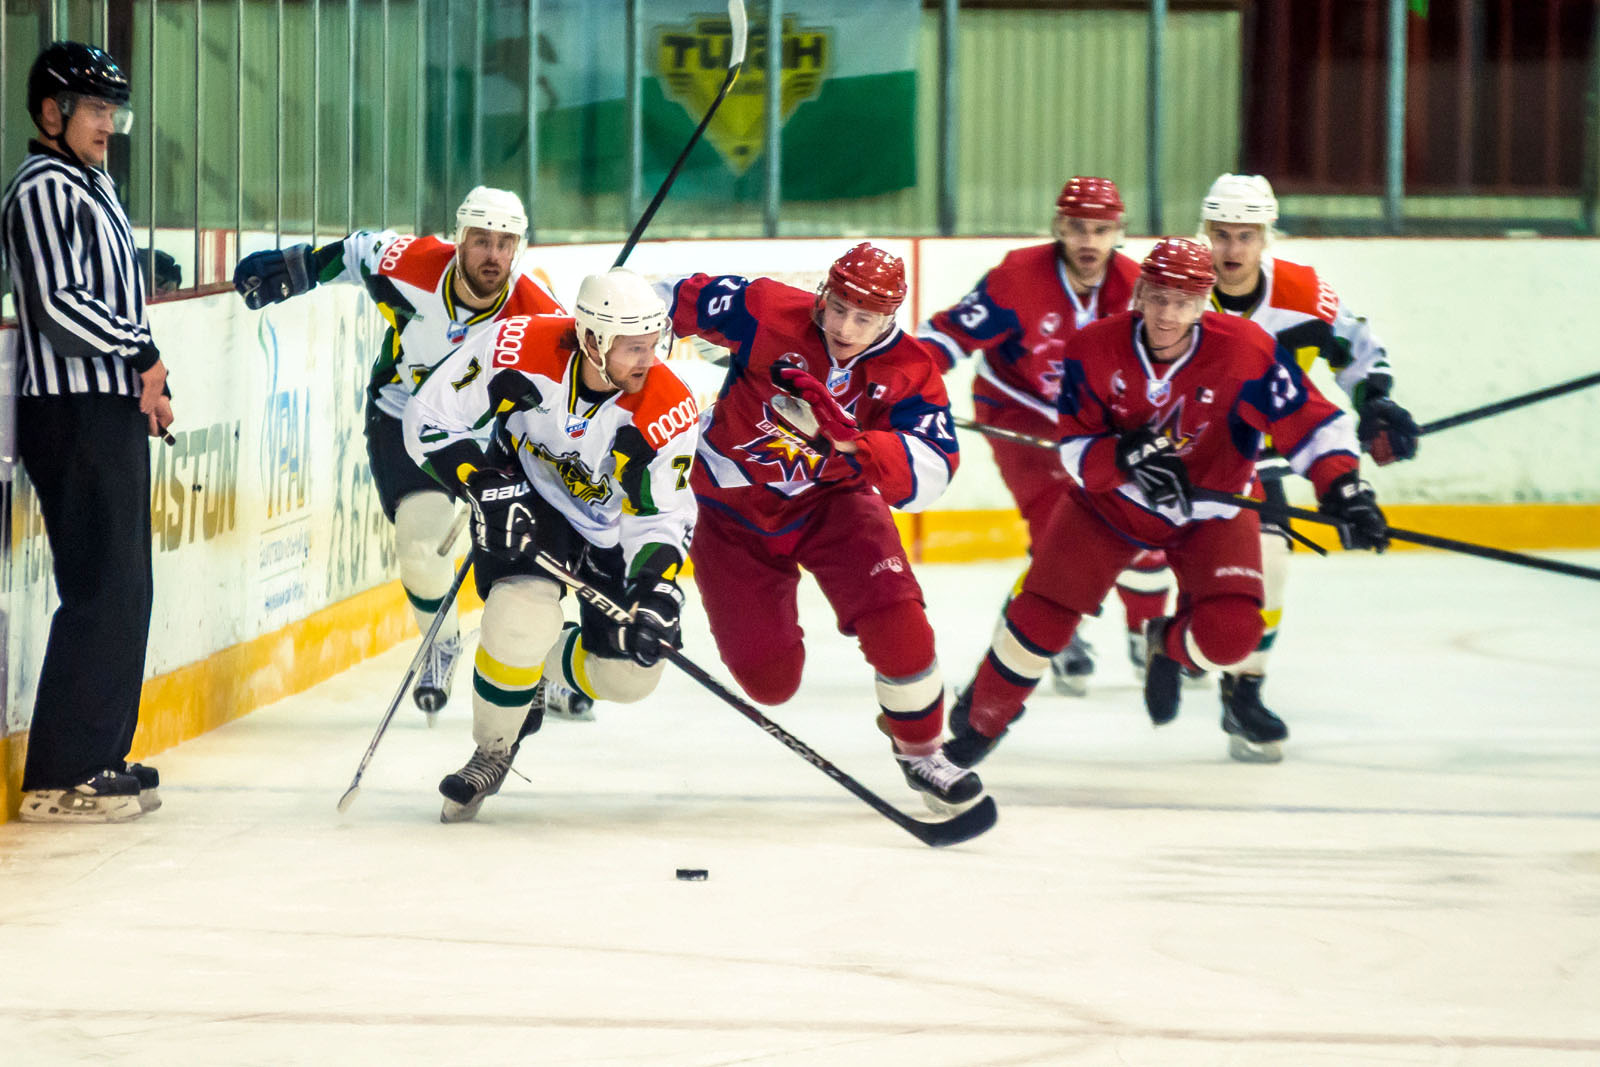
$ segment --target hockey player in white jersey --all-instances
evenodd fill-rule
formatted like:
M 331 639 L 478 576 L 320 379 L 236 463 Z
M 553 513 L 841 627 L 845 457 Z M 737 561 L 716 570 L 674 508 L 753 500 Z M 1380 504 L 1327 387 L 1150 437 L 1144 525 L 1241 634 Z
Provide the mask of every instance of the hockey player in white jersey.
M 413 393 L 459 344 L 514 315 L 561 313 L 561 305 L 536 278 L 518 269 L 529 223 L 521 199 L 510 191 L 476 186 L 457 210 L 455 241 L 361 230 L 319 247 L 305 244 L 247 255 L 239 263 L 233 282 L 251 309 L 286 300 L 327 282 L 361 283 L 390 325 L 375 360 L 368 389 L 365 434 L 374 481 L 385 516 L 395 525 L 401 580 L 421 630 L 426 632 L 451 582 L 453 566 L 437 549 L 453 524 L 455 503 L 436 482 L 410 460 L 402 439 L 400 419 Z M 431 722 L 448 699 L 462 640 L 454 611 L 444 623 L 414 686 L 413 699 Z M 588 705 L 559 690 L 541 693 L 564 710 L 586 718 Z
M 676 584 L 697 512 L 689 478 L 699 436 L 697 407 L 688 387 L 656 356 L 668 315 L 661 299 L 641 277 L 621 268 L 583 279 L 573 315 L 515 316 L 462 345 L 422 385 L 403 414 L 404 438 L 412 458 L 472 508 L 475 578 L 485 602 L 473 675 L 474 753 L 464 767 L 441 780 L 443 822 L 470 820 L 503 782 L 522 739 L 540 728 L 543 711 L 533 697 L 542 680 L 551 675 L 594 699 L 635 702 L 650 694 L 660 677 L 663 648 L 678 646 L 682 595 Z M 545 553 L 632 609 L 632 622 L 619 627 L 584 604 L 579 627 L 563 624 L 562 585 L 534 561 Z M 494 427 L 487 449 L 480 447 L 479 431 Z
M 1279 206 L 1268 179 L 1258 175 L 1223 174 L 1214 181 L 1201 206 L 1201 236 L 1210 242 L 1217 279 L 1211 298 L 1212 309 L 1249 318 L 1267 330 L 1306 372 L 1317 358 L 1324 359 L 1356 409 L 1360 444 L 1379 465 L 1412 458 L 1417 452 L 1419 429 L 1409 412 L 1390 397 L 1393 379 L 1386 353 L 1365 319 L 1354 313 L 1312 268 L 1270 255 Z M 1265 599 L 1262 610 L 1265 630 L 1256 652 L 1221 676 L 1223 727 L 1230 737 L 1230 754 L 1237 759 L 1254 762 L 1277 762 L 1288 732 L 1284 722 L 1262 703 L 1261 692 L 1266 666 L 1282 616 L 1291 539 L 1285 522 L 1263 513 L 1261 523 Z M 1280 482 L 1288 464 L 1270 458 L 1258 465 L 1258 480 L 1266 501 L 1280 505 L 1287 503 Z

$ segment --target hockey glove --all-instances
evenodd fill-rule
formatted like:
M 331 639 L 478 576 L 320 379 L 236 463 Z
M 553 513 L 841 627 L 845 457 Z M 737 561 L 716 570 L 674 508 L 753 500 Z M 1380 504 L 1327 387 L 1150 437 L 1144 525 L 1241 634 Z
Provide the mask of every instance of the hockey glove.
M 310 244 L 300 244 L 279 250 L 268 250 L 250 254 L 239 261 L 233 277 L 234 286 L 251 310 L 258 310 L 268 304 L 281 302 L 314 288 L 317 283 L 310 260 L 311 248 Z
M 676 583 L 660 577 L 641 582 L 635 589 L 631 609 L 631 621 L 618 626 L 617 642 L 619 649 L 642 667 L 653 667 L 667 648 L 681 648 L 680 617 L 684 598 Z
M 1412 415 L 1404 408 L 1385 395 L 1377 394 L 1368 396 L 1359 407 L 1357 433 L 1362 446 L 1380 466 L 1400 460 L 1410 460 L 1416 455 L 1420 430 Z
M 1336 527 L 1343 549 L 1370 549 L 1381 553 L 1389 546 L 1387 520 L 1378 506 L 1371 485 L 1361 480 L 1357 471 L 1349 471 L 1334 480 L 1319 500 L 1319 512 L 1338 521 Z
M 533 488 L 520 471 L 486 468 L 473 471 L 464 482 L 466 498 L 472 510 L 471 527 L 474 544 L 478 550 L 498 559 L 512 561 L 525 557 L 535 550 L 535 519 L 532 506 Z
M 791 396 L 805 403 L 821 434 L 834 443 L 853 441 L 861 436 L 861 431 L 854 417 L 843 408 L 816 378 L 795 364 L 780 360 L 772 365 L 771 374 L 774 384 Z
M 1149 502 L 1158 507 L 1175 507 L 1186 517 L 1192 513 L 1193 488 L 1185 465 L 1176 452 L 1172 438 L 1155 433 L 1145 426 L 1119 435 L 1116 448 L 1116 464 L 1126 477 L 1137 486 Z

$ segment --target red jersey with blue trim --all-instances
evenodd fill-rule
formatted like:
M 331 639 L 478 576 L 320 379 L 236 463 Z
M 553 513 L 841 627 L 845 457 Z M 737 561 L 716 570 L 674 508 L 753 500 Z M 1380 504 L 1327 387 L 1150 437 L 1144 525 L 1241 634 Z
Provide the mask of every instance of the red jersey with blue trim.
M 1358 467 L 1358 450 L 1353 419 L 1324 397 L 1274 337 L 1249 321 L 1213 312 L 1203 313 L 1187 353 L 1163 364 L 1151 360 L 1141 340 L 1141 315 L 1127 311 L 1081 330 L 1067 346 L 1058 411 L 1061 458 L 1069 473 L 1088 492 L 1093 507 L 1115 527 L 1147 544 L 1159 543 L 1187 521 L 1230 518 L 1239 510 L 1231 505 L 1197 501 L 1188 520 L 1174 507 L 1155 508 L 1115 462 L 1117 435 L 1144 426 L 1172 439 L 1194 486 L 1227 493 L 1242 493 L 1252 479 L 1263 435 L 1268 433 L 1296 472 L 1311 479 L 1320 498 L 1335 478 Z
M 975 382 L 975 394 L 982 390 L 1033 410 L 1053 421 L 1061 382 L 1061 368 L 1067 342 L 1078 330 L 1101 318 L 1128 310 L 1140 266 L 1120 253 L 1112 253 L 1102 284 L 1082 298 L 1075 291 L 1054 242 L 1011 251 L 956 306 L 936 314 L 919 328 L 919 336 L 946 357 L 948 370 L 961 356 L 981 351 L 977 367 L 978 380 L 990 387 L 987 391 Z
M 737 515 L 746 525 L 769 534 L 797 528 L 822 493 L 877 490 L 893 508 L 921 511 L 941 495 L 958 465 L 959 453 L 940 369 L 933 353 L 897 327 L 845 364 L 831 359 L 824 336 L 812 317 L 816 295 L 769 279 L 695 274 L 673 287 L 672 328 L 680 336 L 696 335 L 730 349 L 730 366 L 717 400 L 703 423 L 694 483 L 703 503 Z M 823 384 L 863 430 L 854 456 L 835 452 L 791 426 L 773 404 L 786 395 L 771 382 L 771 365 L 781 360 L 798 364 Z

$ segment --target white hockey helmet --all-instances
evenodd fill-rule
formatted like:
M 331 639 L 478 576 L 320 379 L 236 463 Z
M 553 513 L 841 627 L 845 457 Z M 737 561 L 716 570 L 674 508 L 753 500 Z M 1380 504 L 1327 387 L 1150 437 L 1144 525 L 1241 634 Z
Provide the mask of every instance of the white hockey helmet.
M 667 308 L 661 297 L 645 279 L 626 268 L 616 267 L 603 274 L 589 275 L 582 280 L 573 310 L 581 342 L 589 332 L 595 335 L 600 356 L 603 361 L 616 337 L 641 335 L 666 330 L 668 323 Z
M 1261 175 L 1244 175 L 1225 173 L 1214 181 L 1202 202 L 1201 219 L 1203 224 L 1210 221 L 1239 224 L 1260 224 L 1270 229 L 1278 217 L 1278 203 L 1269 181 Z
M 477 186 L 471 190 L 458 208 L 456 215 L 457 229 L 455 242 L 459 245 L 463 240 L 467 229 L 472 228 L 511 233 L 522 239 L 526 239 L 528 220 L 522 200 L 511 191 L 483 186 Z

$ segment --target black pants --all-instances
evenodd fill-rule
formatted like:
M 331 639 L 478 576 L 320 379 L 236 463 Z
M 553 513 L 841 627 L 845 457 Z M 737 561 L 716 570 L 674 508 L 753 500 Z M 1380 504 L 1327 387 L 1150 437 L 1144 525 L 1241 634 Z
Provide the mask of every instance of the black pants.
M 139 412 L 137 399 L 118 396 L 78 395 L 17 399 L 18 451 L 39 500 L 51 549 L 60 604 L 53 618 L 37 691 L 22 786 L 23 790 L 63 788 L 84 780 L 99 769 L 123 767 L 137 723 L 153 596 L 150 503 L 150 464 L 146 417 Z

